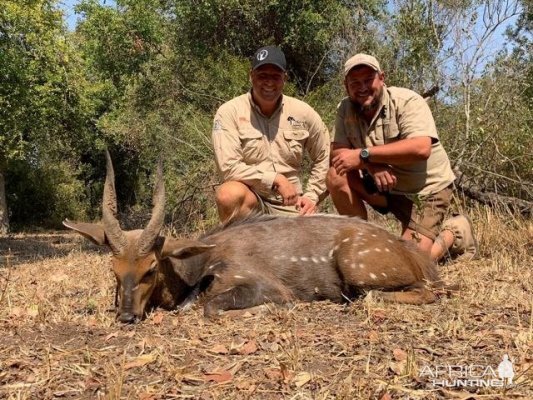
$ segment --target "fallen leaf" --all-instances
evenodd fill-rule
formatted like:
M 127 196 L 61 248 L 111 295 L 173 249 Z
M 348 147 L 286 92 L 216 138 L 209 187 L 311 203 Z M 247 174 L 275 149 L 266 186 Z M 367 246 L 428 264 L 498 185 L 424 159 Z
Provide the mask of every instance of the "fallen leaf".
M 235 383 L 235 387 L 240 390 L 247 391 L 252 391 L 254 390 L 256 386 L 251 382 L 247 380 L 241 380 Z
M 258 350 L 257 344 L 255 340 L 251 340 L 249 341 L 243 345 L 239 351 L 240 354 L 244 355 L 248 355 L 254 353 Z
M 279 350 L 280 346 L 276 343 L 272 343 L 269 350 L 272 352 L 277 352 Z
M 371 316 L 374 322 L 382 322 L 387 319 L 387 315 L 385 311 L 383 310 L 375 310 Z
M 211 348 L 210 351 L 217 354 L 228 354 L 229 352 L 227 348 L 222 344 L 217 344 Z
M 233 378 L 232 374 L 228 371 L 223 371 L 217 372 L 219 371 L 215 372 L 212 372 L 204 374 L 204 378 L 206 382 L 211 381 L 213 381 L 217 383 L 222 383 L 231 381 Z
M 296 386 L 298 388 L 302 387 L 312 379 L 312 375 L 308 372 L 300 372 L 293 378 L 293 382 Z
M 264 371 L 267 378 L 271 380 L 275 380 L 278 381 L 282 379 L 283 377 L 282 373 L 281 373 L 280 369 L 274 368 L 265 368 Z
M 101 385 L 101 383 L 97 380 L 91 377 L 89 377 L 85 380 L 84 385 L 85 390 L 95 391 L 99 389 Z
M 242 353 L 240 352 L 242 348 L 245 344 L 246 343 L 244 339 L 240 338 L 238 338 L 233 340 L 230 346 L 230 354 L 238 354 Z
M 377 342 L 379 338 L 379 335 L 377 331 L 373 330 L 368 333 L 368 337 L 371 342 Z
M 151 354 L 147 354 L 138 357 L 124 365 L 124 369 L 127 370 L 132 368 L 141 367 L 145 365 L 149 364 L 155 361 L 157 357 L 155 355 Z
M 404 374 L 405 369 L 407 361 L 401 361 L 396 363 L 395 362 L 391 362 L 389 365 L 390 370 L 394 372 L 395 374 L 399 376 L 403 376 Z
M 162 323 L 164 315 L 163 313 L 156 313 L 152 318 L 152 324 L 155 325 L 160 325 Z
M 398 361 L 403 361 L 407 359 L 408 357 L 408 353 L 403 350 L 399 348 L 395 348 L 393 351 L 393 355 L 395 360 Z

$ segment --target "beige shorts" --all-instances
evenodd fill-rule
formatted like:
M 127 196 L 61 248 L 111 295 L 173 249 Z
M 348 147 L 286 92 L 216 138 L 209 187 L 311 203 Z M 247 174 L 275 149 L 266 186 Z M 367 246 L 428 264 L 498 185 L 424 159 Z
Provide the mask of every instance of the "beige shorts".
M 258 201 L 257 211 L 263 214 L 272 215 L 295 216 L 299 215 L 298 209 L 294 206 L 284 206 L 280 201 L 267 199 L 263 198 L 259 194 L 252 190 L 256 197 Z

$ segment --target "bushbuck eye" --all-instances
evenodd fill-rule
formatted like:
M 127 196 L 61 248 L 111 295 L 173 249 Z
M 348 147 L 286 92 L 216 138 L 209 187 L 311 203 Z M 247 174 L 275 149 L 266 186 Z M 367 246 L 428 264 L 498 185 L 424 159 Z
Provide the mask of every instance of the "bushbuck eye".
M 155 273 L 157 269 L 157 262 L 153 262 L 150 266 L 150 267 L 144 275 L 143 279 L 144 278 L 148 278 L 152 277 Z

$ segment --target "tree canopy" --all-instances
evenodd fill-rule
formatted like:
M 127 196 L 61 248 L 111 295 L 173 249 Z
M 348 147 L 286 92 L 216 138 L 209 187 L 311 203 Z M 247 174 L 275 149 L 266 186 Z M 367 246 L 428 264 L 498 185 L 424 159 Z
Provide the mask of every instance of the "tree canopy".
M 529 2 L 516 1 L 400 0 L 389 1 L 315 0 L 280 1 L 220 0 L 118 0 L 111 2 L 80 0 L 75 8 L 81 17 L 73 32 L 67 29 L 61 4 L 58 0 L 0 0 L 0 230 L 6 230 L 9 216 L 14 227 L 57 226 L 63 218 L 98 218 L 104 166 L 102 148 L 110 147 L 116 165 L 120 206 L 133 218 L 144 218 L 150 207 L 149 177 L 160 155 L 165 159 L 165 176 L 169 193 L 167 222 L 194 230 L 214 217 L 213 186 L 218 183 L 209 139 L 214 112 L 221 103 L 248 90 L 249 58 L 258 47 L 269 44 L 280 45 L 287 56 L 290 79 L 286 92 L 312 104 L 331 129 L 336 106 L 344 95 L 341 69 L 346 58 L 360 51 L 376 54 L 385 70 L 387 84 L 407 87 L 422 93 L 432 88 L 439 88 L 430 101 L 441 137 L 454 164 L 488 190 L 530 200 L 532 196 L 531 94 L 532 14 Z M 498 39 L 507 28 L 505 40 Z

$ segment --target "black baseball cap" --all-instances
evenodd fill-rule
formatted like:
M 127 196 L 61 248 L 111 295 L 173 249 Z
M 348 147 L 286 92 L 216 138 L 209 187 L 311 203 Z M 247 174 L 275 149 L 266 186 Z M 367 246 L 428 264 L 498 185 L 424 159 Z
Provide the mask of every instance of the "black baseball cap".
M 281 70 L 286 71 L 286 60 L 285 56 L 283 52 L 279 47 L 273 46 L 265 46 L 257 50 L 253 57 L 252 62 L 252 70 L 256 69 L 263 65 L 270 64 L 274 65 L 280 68 Z

